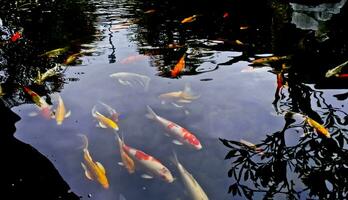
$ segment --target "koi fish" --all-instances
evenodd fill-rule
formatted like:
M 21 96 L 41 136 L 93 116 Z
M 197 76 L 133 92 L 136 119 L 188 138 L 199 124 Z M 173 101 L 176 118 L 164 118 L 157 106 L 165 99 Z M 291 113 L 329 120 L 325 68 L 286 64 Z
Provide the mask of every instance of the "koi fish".
M 185 66 L 185 54 L 184 54 L 177 63 L 174 67 L 175 68 L 171 70 L 171 75 L 174 79 L 176 77 L 184 70 Z
M 73 54 L 67 57 L 63 63 L 65 65 L 69 65 L 76 61 L 78 57 L 81 53 L 76 53 L 74 54 Z
M 63 100 L 59 94 L 58 95 L 58 104 L 57 108 L 55 112 L 55 120 L 56 118 L 57 125 L 61 125 L 63 123 L 64 119 L 70 116 L 71 115 L 71 111 L 66 112 L 66 110 Z
M 159 177 L 163 180 L 169 183 L 173 182 L 175 180 L 174 179 L 171 173 L 168 169 L 168 168 L 163 165 L 160 161 L 153 157 L 145 153 L 144 152 L 128 146 L 119 138 L 118 134 L 116 134 L 116 139 L 117 141 L 121 141 L 121 146 L 125 153 L 148 173 L 141 176 L 144 178 L 149 178 L 147 179 L 153 178 L 153 176 Z
M 39 55 L 40 57 L 45 56 L 46 56 L 50 58 L 57 57 L 62 54 L 68 51 L 69 49 L 69 47 L 63 47 L 65 48 L 60 48 L 49 51 Z
M 223 17 L 224 18 L 225 18 L 229 17 L 229 13 L 228 12 L 224 12 Z
M 337 77 L 342 78 L 348 78 L 348 74 L 341 74 Z
M 135 164 L 133 160 L 133 159 L 130 158 L 127 153 L 126 154 L 123 148 L 124 143 L 123 142 L 118 136 L 117 138 L 120 150 L 121 160 L 122 158 L 122 164 L 119 165 L 123 165 L 131 175 L 133 173 L 135 172 Z
M 197 150 L 203 149 L 202 148 L 202 146 L 200 142 L 196 137 L 195 135 L 189 132 L 189 131 L 175 123 L 168 120 L 159 116 L 152 110 L 150 106 L 147 106 L 148 112 L 147 116 L 148 118 L 156 121 L 166 128 L 171 135 L 173 137 L 174 137 L 173 143 L 177 145 L 180 145 L 185 144 Z
M 114 131 L 118 131 L 119 129 L 119 127 L 117 123 L 111 119 L 103 115 L 96 110 L 96 106 L 95 105 L 92 109 L 92 116 L 98 120 L 99 124 L 100 127 L 103 128 L 110 128 L 114 130 Z
M 348 61 L 347 61 L 343 63 L 334 68 L 327 71 L 325 75 L 326 78 L 328 78 L 332 76 L 339 76 L 338 73 L 340 73 L 342 70 L 342 68 L 348 65 Z
M 146 56 L 142 55 L 131 55 L 133 56 L 129 56 L 125 58 L 120 61 L 121 64 L 128 64 L 142 60 L 146 58 Z
M 304 121 L 316 131 L 316 132 L 321 134 L 328 138 L 332 137 L 331 136 L 329 132 L 324 126 L 308 116 L 299 113 L 291 112 L 292 111 L 285 113 L 285 117 L 292 118 L 294 119 L 294 117 L 298 116 L 303 119 L 304 119 Z
M 289 59 L 289 56 L 270 56 L 272 57 L 268 57 L 256 59 L 252 61 L 252 64 L 256 65 L 260 65 L 269 63 L 274 62 L 281 61 Z
M 45 80 L 50 77 L 57 75 L 61 69 L 61 66 L 58 64 L 56 64 L 55 67 L 52 68 L 48 70 L 44 73 L 41 75 L 40 71 L 38 71 L 38 75 L 37 78 L 33 81 L 37 84 L 42 85 Z
M 328 138 L 332 137 L 331 136 L 329 132 L 324 126 L 307 116 L 306 117 L 306 122 L 312 127 L 316 130 L 316 132 L 321 134 L 327 137 Z
M 109 183 L 107 178 L 105 169 L 102 164 L 98 162 L 94 162 L 88 150 L 88 139 L 86 135 L 80 134 L 79 136 L 83 138 L 84 142 L 83 153 L 84 153 L 83 158 L 84 156 L 84 161 L 80 163 L 85 172 L 85 176 L 90 180 L 94 180 L 99 182 L 105 190 L 109 188 Z
M 240 30 L 245 30 L 249 28 L 248 26 L 240 26 Z
M 12 42 L 15 42 L 22 37 L 22 36 L 20 32 L 16 32 L 10 37 L 12 38 L 10 38 Z
M 180 91 L 178 91 L 166 93 L 159 95 L 159 98 L 163 100 L 167 100 L 174 101 L 178 103 L 191 103 L 193 99 L 194 100 L 197 99 L 201 96 L 199 95 L 194 95 L 189 84 L 186 84 L 184 90 Z
M 36 93 L 27 87 L 23 86 L 24 92 L 30 95 L 30 96 L 32 100 L 36 105 L 40 111 L 40 112 L 46 119 L 50 119 L 53 114 L 51 110 L 51 106 L 41 97 Z
M 119 83 L 123 85 L 127 85 L 133 87 L 133 84 L 137 83 L 144 87 L 144 90 L 147 91 L 149 84 L 149 83 L 151 79 L 147 76 L 134 73 L 124 72 L 120 72 L 112 74 L 109 77 L 117 79 Z
M 277 76 L 277 89 L 280 90 L 278 89 L 282 88 L 283 84 L 283 78 L 282 73 L 278 73 Z
M 189 23 L 195 21 L 197 17 L 197 15 L 194 15 L 183 19 L 181 22 L 182 24 L 187 23 Z
M 151 14 L 157 11 L 155 9 L 151 9 L 144 12 L 146 14 Z
M 182 165 L 178 160 L 178 159 L 175 153 L 174 152 L 174 157 L 173 162 L 177 168 L 180 174 L 182 180 L 187 190 L 191 200 L 206 200 L 210 199 L 208 197 L 202 188 L 194 178 Z
M 119 118 L 119 115 L 115 109 L 114 109 L 110 106 L 103 102 L 99 101 L 99 103 L 105 107 L 109 113 L 110 117 L 114 122 L 118 122 Z
M 241 139 L 240 142 L 242 144 L 247 148 L 249 148 L 249 149 L 254 151 L 260 154 L 260 155 L 264 154 L 263 150 L 264 151 L 262 148 L 258 147 L 254 144 L 248 141 Z

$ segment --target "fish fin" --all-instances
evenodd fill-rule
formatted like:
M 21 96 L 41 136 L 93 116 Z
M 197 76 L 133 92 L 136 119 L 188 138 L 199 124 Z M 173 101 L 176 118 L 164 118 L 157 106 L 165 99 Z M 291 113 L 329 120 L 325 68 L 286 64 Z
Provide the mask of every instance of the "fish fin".
M 155 120 L 155 118 L 156 120 L 158 116 L 152 109 L 148 104 L 147 107 L 148 113 L 146 115 L 147 118 Z
M 121 166 L 124 166 L 123 162 L 118 162 L 117 164 Z
M 142 77 L 144 89 L 144 91 L 148 91 L 149 85 L 151 78 L 147 76 L 143 75 Z
M 142 174 L 141 177 L 145 179 L 152 179 L 153 177 L 153 176 L 146 174 Z
M 183 143 L 177 140 L 173 140 L 172 142 L 177 145 L 183 145 Z
M 99 168 L 103 173 L 104 175 L 106 173 L 105 169 L 101 163 L 100 162 L 96 162 L 96 163 Z
M 133 85 L 128 81 L 123 80 L 119 78 L 118 81 L 120 84 L 125 85 L 131 85 L 129 86 Z
M 171 104 L 176 107 L 179 108 L 183 108 L 184 106 L 176 104 L 177 103 L 172 102 Z
M 91 111 L 93 117 L 94 117 L 98 116 L 96 114 L 97 111 L 96 110 L 96 105 L 94 105 Z
M 38 116 L 38 113 L 36 112 L 31 112 L 27 115 L 30 117 L 33 117 Z
M 106 128 L 108 127 L 101 122 L 99 122 L 98 125 L 98 127 L 106 129 L 104 128 Z
M 67 118 L 71 116 L 71 110 L 69 110 L 65 115 L 64 117 Z
M 87 167 L 85 166 L 86 165 L 81 162 L 81 165 L 85 172 L 85 176 L 90 180 L 94 180 L 93 179 L 89 172 L 88 171 Z
M 78 134 L 79 137 L 82 137 L 83 143 L 84 144 L 80 147 L 83 149 L 87 149 L 88 147 L 88 139 L 86 135 L 82 134 Z

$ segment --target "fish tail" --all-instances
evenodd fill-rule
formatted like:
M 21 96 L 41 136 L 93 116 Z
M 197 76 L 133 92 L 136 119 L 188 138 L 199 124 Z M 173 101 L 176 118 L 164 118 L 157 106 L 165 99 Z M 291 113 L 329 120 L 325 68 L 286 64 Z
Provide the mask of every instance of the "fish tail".
M 96 109 L 96 105 L 94 105 L 91 111 L 93 117 L 96 117 L 97 110 Z
M 122 139 L 116 131 L 115 132 L 115 138 L 118 143 L 121 149 L 124 143 L 123 135 L 122 134 Z
M 173 149 L 173 157 L 170 158 L 170 160 L 174 165 L 178 167 L 179 165 L 179 161 L 176 153 Z
M 82 137 L 83 143 L 84 144 L 80 147 L 84 149 L 88 149 L 88 139 L 86 135 L 82 134 L 78 134 L 79 137 Z
M 147 118 L 152 119 L 154 120 L 158 118 L 158 116 L 152 109 L 148 104 L 147 107 L 148 113 L 146 115 Z

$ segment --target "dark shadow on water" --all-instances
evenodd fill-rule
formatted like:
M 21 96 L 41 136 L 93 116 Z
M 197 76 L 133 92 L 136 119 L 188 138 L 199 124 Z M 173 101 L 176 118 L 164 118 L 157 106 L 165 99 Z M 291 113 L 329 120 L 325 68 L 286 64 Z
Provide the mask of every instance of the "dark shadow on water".
M 49 160 L 43 155 L 31 146 L 16 139 L 14 136 L 16 130 L 15 123 L 19 121 L 21 118 L 5 106 L 2 100 L 0 100 L 0 109 L 2 124 L 0 137 L 1 167 L 1 171 L 4 173 L 0 181 L 1 187 L 1 195 L 6 198 L 15 199 L 65 199 L 69 200 L 80 199 L 77 195 L 69 191 L 69 186 L 62 178 L 57 170 Z

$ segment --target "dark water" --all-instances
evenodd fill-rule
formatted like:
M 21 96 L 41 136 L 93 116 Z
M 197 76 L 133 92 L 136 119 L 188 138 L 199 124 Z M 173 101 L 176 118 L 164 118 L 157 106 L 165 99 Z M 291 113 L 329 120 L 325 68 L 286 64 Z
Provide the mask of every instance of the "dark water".
M 203 1 L 199 3 L 192 1 L 144 1 L 132 0 L 98 1 L 88 0 L 74 1 L 63 0 L 48 2 L 21 1 L 4 3 L 1 8 L 2 38 L 0 55 L 1 85 L 5 94 L 1 97 L 7 106 L 22 118 L 16 125 L 15 138 L 29 144 L 50 160 L 74 193 L 85 199 L 118 199 L 121 193 L 127 199 L 190 199 L 175 166 L 170 160 L 176 152 L 182 165 L 189 171 L 202 187 L 210 199 L 287 199 L 347 199 L 347 172 L 348 168 L 347 141 L 347 78 L 339 77 L 325 78 L 325 72 L 347 60 L 347 7 L 345 0 L 334 3 L 304 5 L 297 3 L 281 3 L 274 1 Z M 176 179 L 173 183 L 166 183 L 158 178 L 150 179 L 141 179 L 141 170 L 129 175 L 124 167 L 117 165 L 121 160 L 118 145 L 111 130 L 96 127 L 97 123 L 90 113 L 94 105 L 103 112 L 97 101 L 108 103 L 120 113 L 120 132 L 129 146 L 142 150 L 160 160 L 172 173 Z M 193 132 L 202 143 L 203 149 L 198 151 L 172 143 L 161 126 L 145 117 L 146 105 L 150 105 L 160 116 L 175 122 Z M 20 85 L 29 87 L 55 106 L 54 95 L 59 92 L 66 106 L 73 113 L 59 126 L 52 120 L 45 119 L 41 116 L 31 117 L 30 113 L 37 110 L 30 97 L 23 92 Z M 82 141 L 78 134 L 86 134 L 89 140 L 89 150 L 94 160 L 103 164 L 111 187 L 105 191 L 96 181 L 87 180 L 80 164 L 83 160 Z M 187 83 L 200 97 L 182 108 L 167 102 L 163 104 L 158 96 L 164 93 L 182 90 Z M 130 72 L 149 76 L 151 80 L 147 92 L 137 83 L 133 87 L 122 85 L 108 75 L 118 72 Z M 307 124 L 283 117 L 288 110 L 304 114 L 324 125 L 331 132 L 331 139 L 318 134 Z M 41 86 L 34 82 L 38 70 L 42 72 L 66 61 L 67 57 L 75 54 L 79 57 L 57 75 L 49 78 Z M 283 60 L 264 65 L 250 65 L 253 60 L 267 55 L 288 56 Z M 171 71 L 184 54 L 187 67 L 176 77 L 171 77 Z M 54 58 L 38 56 L 49 50 L 66 47 L 68 51 Z M 264 150 L 262 156 L 238 141 L 242 139 L 254 143 Z M 190 23 L 180 24 L 181 19 L 197 14 L 196 20 Z M 13 43 L 10 37 L 18 30 L 23 36 Z

